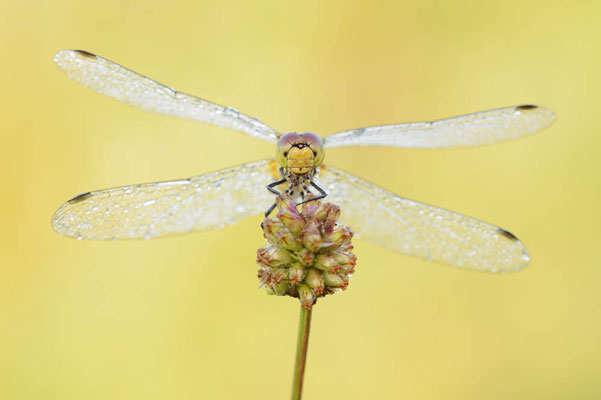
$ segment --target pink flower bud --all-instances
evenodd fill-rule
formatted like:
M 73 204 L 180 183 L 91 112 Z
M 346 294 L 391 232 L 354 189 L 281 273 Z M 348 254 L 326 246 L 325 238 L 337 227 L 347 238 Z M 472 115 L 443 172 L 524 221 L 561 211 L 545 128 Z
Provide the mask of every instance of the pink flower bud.
M 315 259 L 313 266 L 321 270 L 331 273 L 338 273 L 340 269 L 340 266 L 332 256 L 327 254 L 318 254 Z
M 268 241 L 270 243 L 276 246 L 279 246 L 279 240 L 276 236 L 277 232 L 284 228 L 284 226 L 278 219 L 267 218 L 262 222 L 261 227 L 263 230 L 264 236 Z
M 322 252 L 336 250 L 344 243 L 351 240 L 350 239 L 352 236 L 352 232 L 346 227 L 339 227 L 334 229 L 328 233 L 325 233 L 322 237 L 324 241 L 330 243 L 322 248 Z
M 277 266 L 291 263 L 293 260 L 292 256 L 289 251 L 284 249 L 275 247 L 272 245 L 267 245 L 257 250 L 257 261 L 260 265 L 267 266 Z
M 313 214 L 312 217 L 319 220 L 323 221 L 326 217 L 328 213 L 331 203 L 320 203 L 319 205 Z
M 341 252 L 333 252 L 329 254 L 342 266 L 347 266 L 354 267 L 356 264 L 357 257 L 352 253 L 348 251 L 345 251 Z
M 305 277 L 307 273 L 307 269 L 303 267 L 302 263 L 297 262 L 292 265 L 289 269 L 289 279 L 292 284 L 297 285 L 301 283 Z
M 323 274 L 324 283 L 326 286 L 333 287 L 338 287 L 342 285 L 343 284 L 343 280 L 342 279 L 339 275 L 335 274 L 332 274 L 325 272 Z
M 296 235 L 298 235 L 302 231 L 305 221 L 302 215 L 300 214 L 294 201 L 290 196 L 286 194 L 281 194 L 276 200 L 279 210 L 277 214 L 277 218 L 284 224 L 289 231 Z
M 280 282 L 272 284 L 270 287 L 276 295 L 286 295 L 289 290 L 291 286 L 291 282 L 284 280 L 280 281 Z
M 324 288 L 324 278 L 321 272 L 314 268 L 310 268 L 306 276 L 305 281 L 306 284 L 313 289 L 313 293 L 317 296 L 322 295 Z
M 277 231 L 275 235 L 278 241 L 280 246 L 288 250 L 293 251 L 297 251 L 303 248 L 302 241 L 294 235 L 287 229 L 282 229 Z
M 301 212 L 303 216 L 307 219 L 312 218 L 313 214 L 317 209 L 319 207 L 320 203 L 319 201 L 310 201 L 308 202 L 303 204 Z M 314 197 L 311 193 L 304 199 L 307 200 Z
M 321 235 L 320 230 L 320 222 L 317 220 L 311 219 L 305 226 L 303 230 L 303 243 L 306 248 L 314 252 L 319 251 L 324 245 Z
M 338 250 L 343 251 L 349 251 L 353 250 L 354 246 L 352 245 L 352 241 L 351 241 L 354 234 L 354 233 L 350 227 L 345 227 L 348 232 L 350 235 L 346 238 L 343 241 Z
M 305 248 L 302 248 L 302 249 L 296 252 L 296 256 L 301 263 L 305 266 L 310 266 L 313 264 L 315 256 L 312 252 Z
M 302 307 L 308 310 L 312 307 L 315 301 L 313 293 L 311 289 L 308 285 L 304 284 L 299 284 L 301 285 L 297 285 L 297 288 L 298 294 Z
M 331 205 L 332 206 L 328 208 L 328 211 L 324 221 L 324 232 L 328 233 L 332 231 L 335 226 L 340 214 L 340 207 L 336 205 L 330 203 L 326 203 Z
M 327 232 L 331 231 L 335 225 L 338 218 L 340 214 L 340 207 L 331 203 L 322 203 L 315 211 L 312 217 L 323 222 L 323 231 Z

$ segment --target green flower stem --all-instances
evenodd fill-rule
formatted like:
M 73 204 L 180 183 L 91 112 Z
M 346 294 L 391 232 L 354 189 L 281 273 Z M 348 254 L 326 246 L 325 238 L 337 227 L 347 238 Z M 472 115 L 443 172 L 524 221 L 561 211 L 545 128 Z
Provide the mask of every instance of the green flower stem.
M 308 343 L 311 319 L 312 311 L 312 307 L 308 310 L 301 306 L 297 343 L 296 359 L 294 368 L 294 372 L 292 394 L 292 400 L 300 400 L 302 392 L 303 380 L 304 373 L 307 355 Z

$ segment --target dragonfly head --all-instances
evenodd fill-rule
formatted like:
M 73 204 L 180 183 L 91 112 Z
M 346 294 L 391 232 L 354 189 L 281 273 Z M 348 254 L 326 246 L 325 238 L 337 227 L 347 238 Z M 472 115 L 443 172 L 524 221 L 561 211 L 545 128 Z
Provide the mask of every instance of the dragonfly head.
M 323 141 L 319 136 L 311 132 L 297 133 L 288 133 L 282 136 L 277 143 L 276 156 L 278 162 L 281 167 L 289 169 L 294 175 L 303 175 L 308 173 L 323 163 L 324 156 Z

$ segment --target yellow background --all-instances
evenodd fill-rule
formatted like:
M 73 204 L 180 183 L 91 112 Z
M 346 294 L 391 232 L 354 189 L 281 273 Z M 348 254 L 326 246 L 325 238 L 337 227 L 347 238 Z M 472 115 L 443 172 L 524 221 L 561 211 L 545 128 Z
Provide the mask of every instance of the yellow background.
M 66 78 L 51 60 L 56 50 L 78 47 L 101 55 L 173 87 L 254 115 L 281 131 L 311 130 L 320 134 L 369 125 L 440 118 L 514 104 L 531 103 L 547 106 L 558 114 L 554 126 L 533 137 L 478 149 L 435 151 L 375 148 L 334 149 L 325 160 L 373 181 L 397 193 L 495 223 L 515 233 L 529 248 L 533 261 L 525 271 L 503 276 L 458 270 L 399 255 L 357 240 L 358 267 L 348 291 L 319 302 L 314 314 L 304 398 L 389 399 L 588 399 L 601 397 L 600 132 L 601 3 L 532 1 L 451 2 L 319 1 L 287 2 L 44 1 L 3 1 L 0 8 L 0 103 L 2 112 L 0 158 L 0 399 L 97 399 L 288 398 L 290 389 L 298 312 L 297 300 L 269 297 L 257 289 L 255 251 L 263 242 L 257 217 L 219 231 L 152 241 L 83 243 L 59 236 L 49 227 L 53 210 L 76 193 L 110 186 L 186 177 L 273 155 L 272 146 L 244 135 L 189 121 L 148 114 L 103 97 Z

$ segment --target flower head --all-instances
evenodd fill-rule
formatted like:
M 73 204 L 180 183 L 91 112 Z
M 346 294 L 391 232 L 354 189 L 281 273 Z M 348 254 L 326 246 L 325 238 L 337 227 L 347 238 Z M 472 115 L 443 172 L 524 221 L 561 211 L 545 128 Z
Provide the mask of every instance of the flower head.
M 257 250 L 257 262 L 260 267 L 258 277 L 270 295 L 286 295 L 299 298 L 303 307 L 310 309 L 318 298 L 345 290 L 356 265 L 356 257 L 352 252 L 353 247 L 351 241 L 353 234 L 352 228 L 336 224 L 341 208 L 331 203 L 322 203 L 317 200 L 305 203 L 300 211 L 291 197 L 286 194 L 281 194 L 276 201 L 278 209 L 276 218 L 266 218 L 261 225 L 267 245 Z

